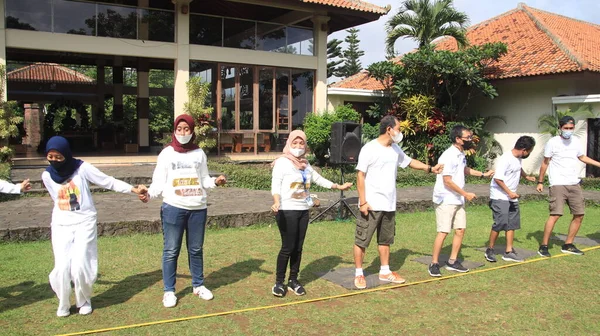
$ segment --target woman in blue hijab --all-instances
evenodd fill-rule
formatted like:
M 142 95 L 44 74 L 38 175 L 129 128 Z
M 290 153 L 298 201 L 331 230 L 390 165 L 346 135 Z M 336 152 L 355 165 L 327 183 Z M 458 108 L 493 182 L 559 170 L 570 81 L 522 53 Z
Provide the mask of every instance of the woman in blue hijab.
M 104 188 L 119 192 L 141 194 L 146 192 L 145 186 L 134 187 L 127 183 L 106 175 L 89 163 L 73 158 L 68 141 L 64 137 L 54 136 L 46 144 L 46 156 L 50 164 L 42 174 L 42 180 L 54 203 L 51 224 L 51 236 L 55 265 L 49 276 L 50 283 L 59 300 L 57 316 L 65 317 L 70 315 L 70 307 L 71 283 L 73 283 L 76 305 L 79 309 L 79 314 L 86 315 L 92 312 L 91 298 L 92 294 L 92 286 L 97 277 L 98 258 L 97 249 L 97 214 L 89 187 L 89 182 Z

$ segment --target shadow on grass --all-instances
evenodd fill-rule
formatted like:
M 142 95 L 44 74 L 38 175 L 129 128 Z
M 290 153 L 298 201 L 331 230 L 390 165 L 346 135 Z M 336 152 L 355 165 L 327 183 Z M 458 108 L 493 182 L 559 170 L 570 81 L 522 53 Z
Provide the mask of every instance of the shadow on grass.
M 316 260 L 310 263 L 303 268 L 300 273 L 300 282 L 304 285 L 309 283 L 318 279 L 317 273 L 324 273 L 332 270 L 342 262 L 342 258 L 338 256 L 327 256 Z
M 111 288 L 104 292 L 92 298 L 94 309 L 99 309 L 126 302 L 138 293 L 162 280 L 162 271 L 159 269 L 154 271 L 145 273 L 137 274 L 129 276 L 122 280 L 117 282 L 98 280 L 97 283 L 102 284 L 114 284 Z
M 404 264 L 408 256 L 415 253 L 411 250 L 403 248 L 391 253 L 390 254 L 390 268 L 392 271 L 396 271 L 400 269 Z M 372 274 L 379 273 L 380 267 L 380 258 L 378 255 L 371 263 L 368 267 L 364 269 L 364 274 Z M 376 247 L 372 253 L 378 253 Z M 422 255 L 424 254 L 419 253 L 415 254 Z
M 36 284 L 32 281 L 26 281 L 18 284 L 2 288 L 0 288 L 0 298 L 4 298 L 0 302 L 0 313 L 13 309 L 15 309 L 54 297 L 54 293 L 48 283 L 40 284 Z
M 526 239 L 529 240 L 532 238 L 534 238 L 537 242 L 539 246 L 542 243 L 544 232 L 543 230 L 539 230 L 534 232 L 530 232 L 526 235 Z M 549 246 L 550 248 L 553 244 L 554 246 L 552 236 L 551 239 L 549 241 Z
M 250 259 L 244 261 L 238 262 L 211 273 L 205 277 L 205 282 L 207 287 L 212 290 L 232 284 L 242 280 L 248 277 L 255 272 L 260 272 L 268 274 L 272 274 L 273 273 L 260 268 L 265 261 L 261 259 Z M 192 291 L 192 287 L 188 286 L 177 294 L 184 294 Z

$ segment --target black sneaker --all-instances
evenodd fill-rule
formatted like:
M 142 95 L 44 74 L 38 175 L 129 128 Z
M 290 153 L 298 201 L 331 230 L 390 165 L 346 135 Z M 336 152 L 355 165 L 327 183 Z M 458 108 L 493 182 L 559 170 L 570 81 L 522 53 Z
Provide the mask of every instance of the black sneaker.
M 287 286 L 288 288 L 289 289 L 295 293 L 296 295 L 301 296 L 306 294 L 306 292 L 303 286 L 296 280 L 294 280 L 290 279 Z
M 470 270 L 466 268 L 457 260 L 452 264 L 450 264 L 447 260 L 446 265 L 446 269 L 449 270 L 464 273 L 469 271 Z
M 546 245 L 540 245 L 538 252 L 539 255 L 543 257 L 551 257 L 551 255 L 548 251 L 548 246 Z
M 578 255 L 584 255 L 584 252 L 575 247 L 575 245 L 573 244 L 563 244 L 561 250 L 564 253 L 566 253 Z
M 490 248 L 488 247 L 485 252 L 485 259 L 490 262 L 496 262 L 497 260 L 495 256 L 495 252 L 493 248 Z
M 279 283 L 277 283 L 273 286 L 272 290 L 272 294 L 275 296 L 279 297 L 283 297 L 285 296 L 287 292 L 286 288 L 283 284 Z
M 440 266 L 438 263 L 434 263 L 436 264 L 431 264 L 428 269 L 430 276 L 435 277 L 441 277 Z

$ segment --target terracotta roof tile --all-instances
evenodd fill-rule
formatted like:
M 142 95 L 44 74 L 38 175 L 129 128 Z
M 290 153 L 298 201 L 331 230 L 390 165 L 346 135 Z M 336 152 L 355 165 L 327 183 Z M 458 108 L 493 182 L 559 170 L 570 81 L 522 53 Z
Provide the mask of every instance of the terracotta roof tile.
M 358 0 L 299 0 L 305 3 L 311 3 L 329 6 L 337 7 L 354 10 L 374 13 L 384 15 L 388 13 L 391 8 L 390 6 L 386 7 L 381 7 L 364 1 Z
M 374 78 L 369 76 L 369 72 L 367 70 L 363 70 L 356 74 L 346 78 L 341 81 L 331 84 L 330 87 L 335 88 L 359 89 L 366 90 L 384 90 L 385 86 L 379 81 Z
M 507 54 L 499 59 L 486 75 L 488 78 L 499 79 L 584 71 L 591 71 L 600 72 L 600 25 L 574 19 L 529 7 L 521 3 L 517 8 L 468 28 L 467 33 L 467 38 L 472 45 L 479 45 L 492 42 L 503 42 L 507 44 L 508 48 Z M 379 91 L 382 84 L 369 76 L 367 71 L 359 73 L 331 86 L 358 89 L 367 89 L 375 85 Z M 438 49 L 447 50 L 457 50 L 456 41 L 452 38 L 443 38 L 435 42 Z M 401 55 L 392 61 L 399 62 Z
M 37 63 L 14 70 L 7 74 L 7 81 L 13 81 L 34 82 L 41 83 L 67 83 L 90 84 L 94 84 L 95 80 L 83 74 L 71 69 L 55 63 Z

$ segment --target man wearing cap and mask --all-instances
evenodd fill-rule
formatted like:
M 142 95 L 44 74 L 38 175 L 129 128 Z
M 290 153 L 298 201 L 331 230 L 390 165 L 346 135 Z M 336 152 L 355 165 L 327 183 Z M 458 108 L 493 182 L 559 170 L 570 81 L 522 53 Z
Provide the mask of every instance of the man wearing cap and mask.
M 573 216 L 570 224 L 567 238 L 561 248 L 561 252 L 579 255 L 585 254 L 572 243 L 581 225 L 585 211 L 585 204 L 579 178 L 580 162 L 600 167 L 600 163 L 588 157 L 583 153 L 581 143 L 578 138 L 573 136 L 575 121 L 571 116 L 565 116 L 559 120 L 560 135 L 551 138 L 545 146 L 544 159 L 540 168 L 537 191 L 542 193 L 544 175 L 548 169 L 549 185 L 549 217 L 545 224 L 543 240 L 537 253 L 545 258 L 551 256 L 548 250 L 548 245 L 554 226 L 563 213 L 564 204 L 566 201 Z

